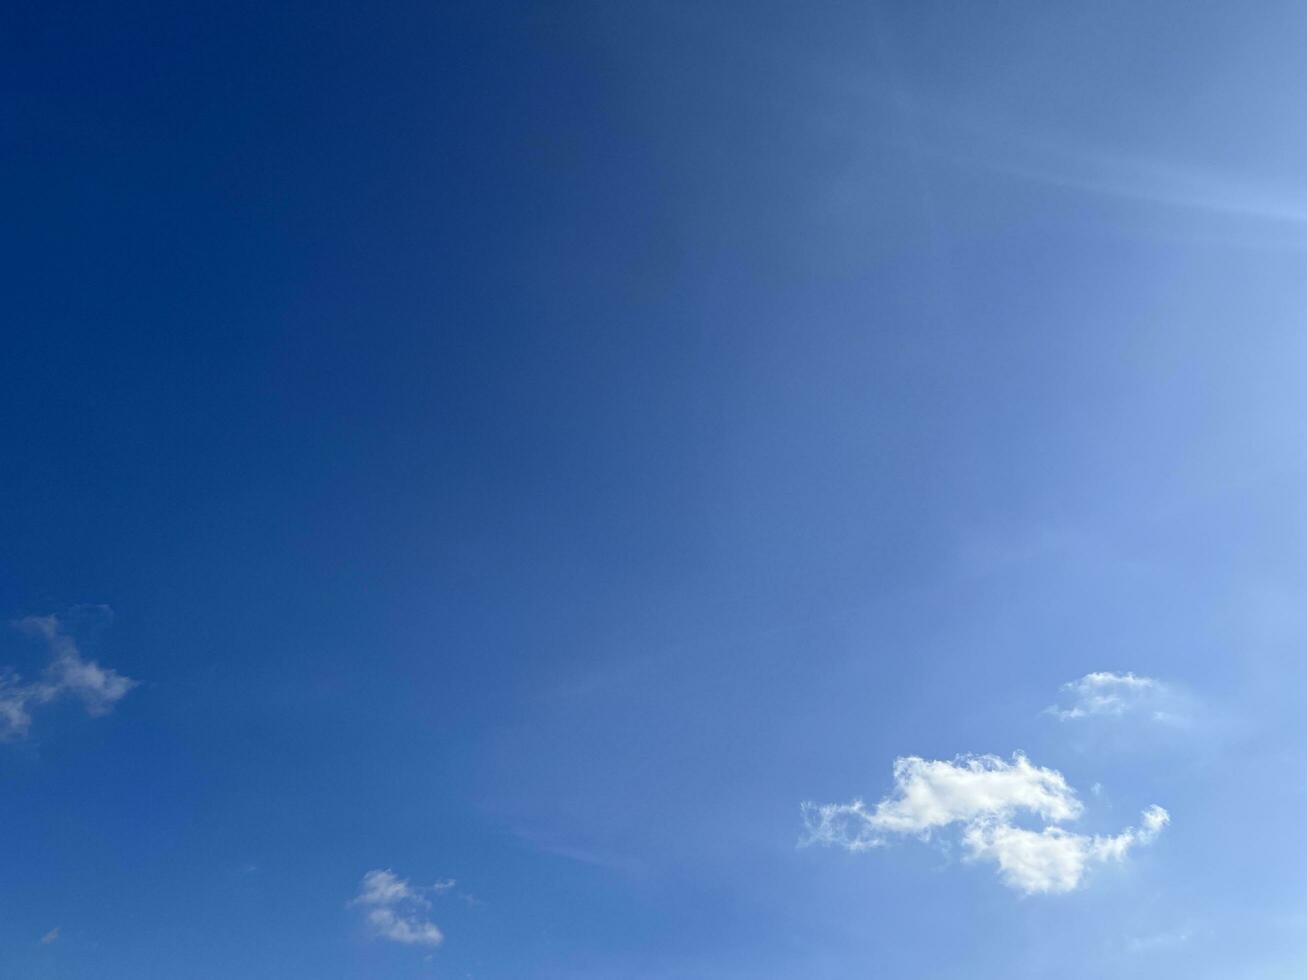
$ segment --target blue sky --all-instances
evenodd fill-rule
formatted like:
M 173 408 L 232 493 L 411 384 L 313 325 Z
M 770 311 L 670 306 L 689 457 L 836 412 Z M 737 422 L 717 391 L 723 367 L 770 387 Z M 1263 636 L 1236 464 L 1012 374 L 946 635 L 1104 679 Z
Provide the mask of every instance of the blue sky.
M 1297 122 L 1307 81 L 1307 12 L 1295 4 L 949 2 L 95 3 L 21 0 L 0 13 L 6 217 L 0 403 L 0 975 L 30 978 L 1043 978 L 1299 978 L 1305 973 L 1307 551 L 1307 140 Z

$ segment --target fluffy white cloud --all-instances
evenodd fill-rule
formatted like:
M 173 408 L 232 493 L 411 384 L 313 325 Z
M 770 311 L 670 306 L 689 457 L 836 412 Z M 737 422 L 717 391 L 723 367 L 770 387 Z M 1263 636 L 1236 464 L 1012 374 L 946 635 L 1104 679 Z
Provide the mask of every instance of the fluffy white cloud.
M 860 800 L 845 804 L 802 804 L 806 833 L 800 844 L 822 844 L 860 851 L 883 845 L 894 835 L 930 836 L 932 832 L 958 823 L 962 828 L 961 840 L 970 860 L 994 862 L 1004 883 L 1027 894 L 1071 891 L 1080 885 L 1089 864 L 1122 860 L 1133 846 L 1150 843 L 1169 821 L 1169 813 L 1156 805 L 1143 812 L 1140 829 L 1130 828 L 1112 837 L 1076 834 L 1056 825 L 1079 818 L 1084 807 L 1059 771 L 1035 766 L 1020 752 L 1009 761 L 993 756 L 965 756 L 951 762 L 908 757 L 895 760 L 895 791 L 871 809 Z M 1041 831 L 1029 830 L 1012 822 L 1020 812 L 1035 815 L 1048 823 Z
M 1062 685 L 1063 704 L 1049 706 L 1044 712 L 1065 722 L 1094 717 L 1118 717 L 1134 713 L 1146 713 L 1156 721 L 1173 722 L 1181 721 L 1183 716 L 1179 697 L 1169 686 L 1156 679 L 1128 672 L 1122 673 L 1100 671 L 1089 673 L 1078 679 Z
M 1000 878 L 1009 886 L 1027 894 L 1069 892 L 1080 885 L 1087 867 L 1093 862 L 1122 861 L 1133 846 L 1150 843 L 1170 820 L 1167 810 L 1155 805 L 1144 811 L 1141 829 L 1129 828 L 1119 834 L 1105 837 L 1076 834 L 1055 826 L 1048 826 L 1037 832 L 1000 822 L 982 821 L 968 825 L 962 839 L 972 860 L 991 860 L 998 865 Z
M 45 641 L 52 658 L 38 681 L 26 682 L 10 668 L 0 668 L 0 740 L 24 737 L 30 729 L 32 708 L 66 696 L 79 700 L 89 715 L 96 716 L 107 714 L 138 682 L 82 657 L 75 640 L 66 630 L 58 617 L 27 617 L 13 623 L 18 630 Z
M 362 908 L 369 927 L 376 937 L 410 945 L 438 946 L 444 939 L 443 932 L 426 917 L 431 902 L 423 895 L 423 889 L 417 888 L 388 869 L 375 869 L 367 872 L 361 881 L 359 893 L 350 904 Z M 437 891 L 443 891 L 453 887 L 454 881 L 440 881 L 433 888 Z
M 393 871 L 377 869 L 367 872 L 362 879 L 359 895 L 355 898 L 355 904 L 370 906 L 391 906 L 406 901 L 426 903 L 417 891 L 405 880 L 399 878 Z
M 1023 809 L 1053 822 L 1073 819 L 1081 814 L 1082 806 L 1060 772 L 1034 765 L 1019 752 L 1009 762 L 992 755 L 962 757 L 952 762 L 926 760 L 919 757 L 901 757 L 894 762 L 895 792 L 869 810 L 860 799 L 848 804 L 802 804 L 811 841 L 838 844 L 857 851 L 882 844 L 890 834 L 928 835 L 935 828 L 989 817 L 1008 821 L 1015 812 Z
M 400 913 L 389 907 L 371 908 L 367 913 L 367 919 L 375 934 L 379 937 L 404 944 L 415 945 L 437 946 L 443 942 L 444 936 L 440 929 L 433 923 L 415 916 Z

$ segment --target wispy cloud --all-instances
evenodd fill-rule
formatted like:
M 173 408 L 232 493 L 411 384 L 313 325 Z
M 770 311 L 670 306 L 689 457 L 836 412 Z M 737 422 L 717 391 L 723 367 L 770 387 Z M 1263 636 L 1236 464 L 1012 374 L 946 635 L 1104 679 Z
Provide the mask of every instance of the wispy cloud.
M 40 941 L 42 945 L 48 945 L 52 944 L 59 939 L 60 933 L 60 927 L 55 927 L 43 936 Z
M 1168 812 L 1157 805 L 1144 810 L 1140 826 L 1108 837 L 1077 834 L 1058 825 L 1081 817 L 1083 805 L 1060 772 L 1034 765 L 1019 752 L 1009 761 L 991 755 L 961 757 L 953 761 L 930 761 L 917 757 L 899 758 L 894 765 L 895 791 L 871 808 L 858 799 L 846 804 L 801 804 L 806 833 L 799 843 L 836 846 L 857 852 L 884 845 L 896 837 L 908 835 L 928 840 L 932 833 L 954 825 L 962 827 L 961 841 L 970 860 L 996 863 L 1002 882 L 1025 894 L 1069 892 L 1079 887 L 1090 864 L 1123 860 L 1134 846 L 1151 843 L 1170 820 Z M 1033 831 L 1012 822 L 1018 813 L 1030 813 L 1048 822 L 1042 830 Z
M 1060 703 L 1047 707 L 1043 712 L 1063 721 L 1076 721 L 1084 719 L 1138 715 L 1163 723 L 1182 724 L 1189 718 L 1183 698 L 1170 686 L 1156 679 L 1127 672 L 1097 671 L 1062 685 Z
M 1076 146 L 1006 132 L 998 145 L 1003 148 L 987 158 L 982 165 L 1001 173 L 1046 184 L 1156 205 L 1249 219 L 1299 225 L 1307 223 L 1307 191 L 1301 186 L 1276 185 L 1250 176 L 1224 173 L 1198 166 L 1083 145 Z
M 33 708 L 67 697 L 80 701 L 90 716 L 104 716 L 139 683 L 82 656 L 75 640 L 58 616 L 27 616 L 11 624 L 19 631 L 44 641 L 52 658 L 38 680 L 26 682 L 11 668 L 0 668 L 0 741 L 25 737 L 30 731 Z
M 444 933 L 427 917 L 431 904 L 424 894 L 428 891 L 442 892 L 454 888 L 455 882 L 451 879 L 442 880 L 427 888 L 417 887 L 388 869 L 375 869 L 367 872 L 361 881 L 359 893 L 349 904 L 361 908 L 369 928 L 375 937 L 403 944 L 434 947 L 443 943 Z
M 1190 927 L 1176 930 L 1133 937 L 1127 941 L 1126 948 L 1132 953 L 1146 953 L 1161 950 L 1171 949 L 1188 943 L 1192 937 L 1193 933 Z
M 519 827 L 514 829 L 515 835 L 546 853 L 570 860 L 630 875 L 638 875 L 647 871 L 645 863 L 640 858 L 566 840 L 556 835 Z
M 938 105 L 923 113 L 923 141 L 913 150 L 959 165 L 1061 189 L 1198 214 L 1274 223 L 1291 228 L 1307 224 L 1307 187 L 1253 172 L 1228 171 L 1207 161 L 1155 155 L 1137 148 L 1089 143 L 1051 132 L 1038 133 L 1013 129 L 990 121 L 955 116 Z

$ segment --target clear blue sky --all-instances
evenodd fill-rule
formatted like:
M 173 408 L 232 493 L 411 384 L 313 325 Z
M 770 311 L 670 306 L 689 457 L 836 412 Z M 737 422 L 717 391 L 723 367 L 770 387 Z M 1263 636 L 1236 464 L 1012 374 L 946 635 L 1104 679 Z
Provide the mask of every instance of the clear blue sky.
M 1307 974 L 1307 722 L 1307 383 L 1307 10 L 1297 3 L 1065 2 L 80 2 L 16 0 L 0 14 L 4 196 L 0 401 L 0 976 L 39 979 L 765 978 L 1294 980 Z

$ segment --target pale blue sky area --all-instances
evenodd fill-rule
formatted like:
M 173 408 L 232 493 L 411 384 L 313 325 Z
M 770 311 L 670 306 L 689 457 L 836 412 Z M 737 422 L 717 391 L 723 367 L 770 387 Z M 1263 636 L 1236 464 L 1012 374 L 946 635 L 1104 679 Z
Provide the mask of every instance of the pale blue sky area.
M 36 980 L 505 978 L 1296 980 L 1307 974 L 1305 685 L 1307 542 L 1307 10 L 1295 3 L 1000 2 L 104 3 L 19 0 L 1 12 L 5 307 L 0 336 L 0 976 Z

